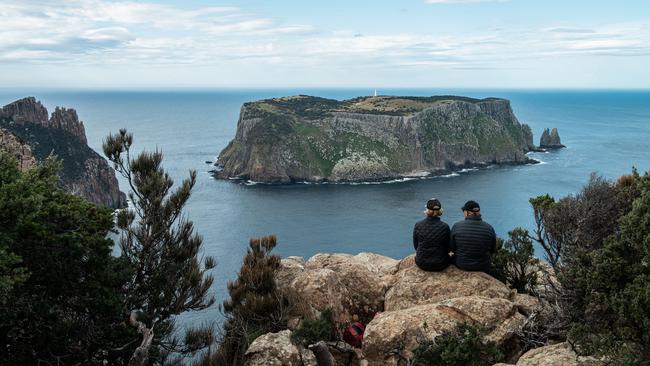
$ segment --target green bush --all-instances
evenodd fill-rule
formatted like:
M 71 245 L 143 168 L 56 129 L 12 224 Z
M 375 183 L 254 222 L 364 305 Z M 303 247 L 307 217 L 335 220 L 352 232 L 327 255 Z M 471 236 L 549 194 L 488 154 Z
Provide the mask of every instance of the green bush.
M 494 343 L 482 341 L 482 337 L 484 333 L 482 329 L 476 326 L 466 323 L 459 324 L 454 332 L 443 334 L 431 340 L 420 341 L 418 346 L 413 351 L 413 355 L 412 365 L 417 366 L 478 366 L 491 365 L 503 361 L 504 357 L 503 353 L 498 349 Z
M 580 353 L 609 357 L 615 364 L 626 365 L 647 365 L 650 358 L 650 174 L 646 173 L 643 177 L 636 176 L 633 188 L 638 190 L 638 197 L 634 200 L 631 210 L 626 214 L 610 229 L 613 233 L 602 240 L 602 245 L 594 250 L 587 246 L 590 250 L 580 246 L 571 252 L 576 256 L 563 260 L 566 264 L 560 274 L 559 278 L 565 288 L 568 300 L 565 305 L 569 318 L 569 339 L 575 342 Z M 618 184 L 610 184 L 620 190 L 627 180 L 619 180 Z
M 293 340 L 306 346 L 322 341 L 332 341 L 336 339 L 336 329 L 332 311 L 329 308 L 321 313 L 319 319 L 313 320 L 304 320 L 300 326 L 292 333 L 292 340 Z
M 243 364 L 245 352 L 250 344 L 258 337 L 266 333 L 279 331 L 287 328 L 287 315 L 290 304 L 288 297 L 277 288 L 275 281 L 275 273 L 280 265 L 280 256 L 270 254 L 277 243 L 276 236 L 269 236 L 258 239 L 252 239 L 236 280 L 228 283 L 228 291 L 231 298 L 223 302 L 223 310 L 225 314 L 225 320 L 222 337 L 219 343 L 219 349 L 217 353 L 211 356 L 211 360 L 204 360 L 203 364 L 234 365 L 239 365 Z
M 533 256 L 533 246 L 527 230 L 520 228 L 516 228 L 508 233 L 510 237 L 506 242 L 499 238 L 497 241 L 497 250 L 493 257 L 493 263 L 494 277 L 505 283 L 515 289 L 520 293 L 534 294 L 534 289 L 537 282 L 537 277 L 535 272 L 530 270 L 532 265 L 536 264 L 537 260 Z

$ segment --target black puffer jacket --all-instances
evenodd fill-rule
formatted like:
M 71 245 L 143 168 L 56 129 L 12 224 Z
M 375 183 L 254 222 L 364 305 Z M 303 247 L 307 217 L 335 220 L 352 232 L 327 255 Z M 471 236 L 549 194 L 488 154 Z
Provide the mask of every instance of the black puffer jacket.
M 491 261 L 491 253 L 494 253 L 496 249 L 496 235 L 492 226 L 482 220 L 480 216 L 473 216 L 457 223 L 452 228 L 450 241 L 451 249 L 455 254 L 455 263 L 458 268 L 470 271 L 482 271 L 487 273 L 491 273 L 492 266 Z
M 413 244 L 416 251 L 416 257 L 415 262 L 421 269 L 431 271 L 437 271 L 446 268 L 450 263 L 450 258 L 448 254 L 450 251 L 449 243 L 450 235 L 450 227 L 438 217 L 428 217 L 423 220 L 416 223 L 413 232 Z

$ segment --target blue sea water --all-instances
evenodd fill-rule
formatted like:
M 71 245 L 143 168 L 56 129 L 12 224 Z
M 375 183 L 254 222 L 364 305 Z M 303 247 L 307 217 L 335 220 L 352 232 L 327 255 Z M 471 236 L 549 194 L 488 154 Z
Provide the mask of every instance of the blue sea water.
M 531 227 L 533 220 L 528 198 L 547 193 L 559 197 L 574 193 L 586 182 L 593 171 L 611 179 L 630 172 L 634 165 L 642 172 L 650 169 L 650 91 L 467 90 L 411 89 L 380 90 L 380 94 L 403 95 L 464 95 L 474 97 L 501 97 L 509 99 L 519 120 L 530 125 L 537 143 L 543 128 L 557 127 L 567 149 L 530 155 L 543 163 L 535 165 L 502 167 L 466 172 L 452 176 L 379 185 L 338 185 L 248 186 L 211 178 L 209 164 L 234 136 L 241 103 L 263 98 L 299 94 L 306 94 L 343 99 L 369 94 L 371 90 L 351 89 L 168 91 L 94 91 L 12 90 L 2 89 L 0 93 L 0 106 L 27 95 L 34 95 L 51 110 L 56 106 L 74 107 L 85 124 L 89 145 L 101 153 L 102 138 L 124 126 L 135 134 L 135 149 L 161 149 L 165 155 L 164 166 L 178 183 L 193 169 L 198 171 L 198 180 L 186 212 L 203 238 L 205 253 L 214 256 L 220 264 L 212 271 L 215 277 L 214 293 L 219 302 L 226 298 L 226 282 L 235 278 L 250 238 L 276 233 L 280 242 L 275 252 L 283 256 L 294 255 L 308 257 L 319 252 L 339 252 L 354 253 L 370 251 L 398 258 L 412 253 L 411 234 L 413 224 L 421 218 L 426 199 L 438 197 L 445 208 L 444 220 L 451 224 L 463 217 L 459 207 L 468 199 L 477 200 L 481 205 L 485 220 L 492 224 L 501 237 L 516 226 Z M 207 321 L 221 318 L 217 307 L 202 312 L 184 315 L 183 321 Z

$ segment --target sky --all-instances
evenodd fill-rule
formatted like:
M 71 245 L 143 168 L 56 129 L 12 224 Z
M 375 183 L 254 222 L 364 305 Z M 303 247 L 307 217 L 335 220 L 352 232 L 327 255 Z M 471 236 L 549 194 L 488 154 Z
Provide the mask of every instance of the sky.
M 0 87 L 97 88 L 371 87 L 524 88 L 650 88 L 650 1 L 644 0 L 303 0 L 141 0 L 112 1 L 106 0 L 0 0 Z

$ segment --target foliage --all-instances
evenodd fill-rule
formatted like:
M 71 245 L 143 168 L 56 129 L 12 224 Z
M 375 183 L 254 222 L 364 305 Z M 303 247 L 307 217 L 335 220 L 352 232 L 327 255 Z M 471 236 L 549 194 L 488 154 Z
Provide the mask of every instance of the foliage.
M 159 151 L 140 153 L 135 159 L 130 156 L 133 136 L 123 129 L 116 135 L 108 135 L 103 145 L 104 152 L 117 171 L 125 177 L 131 189 L 129 196 L 133 209 L 120 210 L 117 214 L 117 226 L 122 232 L 120 243 L 121 257 L 133 269 L 123 287 L 126 297 L 124 303 L 125 312 L 130 315 L 132 325 L 139 325 L 141 321 L 153 335 L 151 355 L 147 343 L 147 334 L 143 333 L 143 340 L 140 350 L 142 359 L 152 358 L 157 361 L 167 352 L 177 352 L 190 351 L 194 349 L 171 337 L 174 328 L 173 317 L 184 312 L 203 310 L 214 303 L 214 299 L 207 294 L 214 280 L 207 272 L 216 265 L 212 257 L 199 258 L 203 238 L 194 231 L 193 223 L 183 216 L 183 209 L 189 198 L 196 179 L 196 172 L 191 170 L 189 178 L 185 179 L 176 190 L 172 190 L 173 180 L 162 167 L 163 154 Z M 196 340 L 197 334 L 195 329 L 190 338 L 194 344 L 200 344 Z M 209 339 L 212 332 L 205 332 L 204 336 Z
M 293 340 L 307 346 L 314 344 L 320 341 L 332 341 L 336 339 L 336 327 L 331 309 L 327 309 L 321 313 L 319 319 L 314 320 L 306 319 L 302 323 L 292 334 L 292 340 Z
M 277 243 L 276 236 L 268 236 L 258 239 L 252 239 L 236 280 L 228 283 L 228 291 L 231 298 L 223 302 L 223 308 L 226 318 L 218 352 L 214 357 L 219 365 L 242 365 L 244 354 L 250 343 L 260 335 L 270 332 L 277 332 L 286 328 L 287 318 L 287 310 L 291 304 L 288 297 L 277 288 L 274 276 L 280 265 L 280 257 L 270 254 Z
M 650 359 L 650 249 L 650 177 L 647 173 L 642 177 L 634 171 L 612 183 L 594 174 L 578 194 L 555 201 L 551 196 L 541 196 L 531 200 L 534 209 L 537 229 L 533 238 L 541 244 L 556 272 L 559 283 L 550 302 L 558 302 L 561 310 L 555 318 L 579 353 L 607 357 L 613 364 L 628 365 L 643 365 Z
M 589 181 L 577 195 L 564 197 L 558 201 L 547 195 L 536 197 L 530 200 L 534 210 L 536 225 L 533 239 L 541 245 L 545 252 L 547 260 L 556 270 L 563 260 L 578 256 L 577 251 L 591 251 L 601 248 L 606 238 L 617 231 L 619 218 L 631 210 L 632 202 L 638 194 L 637 186 L 633 182 L 638 174 L 634 171 L 633 174 L 614 183 L 610 182 L 599 176 L 592 175 Z
M 477 366 L 492 365 L 503 360 L 504 356 L 499 350 L 494 343 L 482 341 L 483 332 L 481 328 L 467 323 L 460 323 L 453 332 L 445 333 L 430 340 L 420 341 L 418 346 L 413 351 L 413 355 L 412 365 L 417 366 Z
M 111 210 L 97 207 L 58 188 L 60 163 L 52 157 L 28 172 L 18 172 L 15 160 L 0 152 L 0 272 L 2 276 L 2 300 L 0 304 L 0 341 L 4 350 L 0 353 L 0 364 L 13 365 L 51 364 L 56 365 L 118 363 L 124 360 L 124 340 L 134 333 L 131 329 L 123 326 L 122 305 L 124 298 L 120 290 L 125 278 L 125 262 L 111 256 L 112 242 L 105 237 L 113 226 Z
M 533 246 L 527 230 L 520 228 L 516 228 L 508 233 L 510 237 L 506 242 L 499 238 L 497 242 L 497 250 L 493 257 L 493 261 L 494 277 L 507 284 L 521 293 L 533 294 L 535 286 L 537 283 L 537 274 L 529 269 L 537 262 L 533 255 Z
M 603 355 L 611 358 L 614 363 L 624 365 L 644 365 L 650 357 L 650 174 L 646 173 L 642 178 L 633 173 L 634 181 L 630 184 L 629 178 L 621 179 L 617 184 L 611 183 L 614 192 L 632 189 L 638 191 L 638 197 L 634 200 L 631 210 L 609 229 L 614 233 L 602 239 L 602 244 L 594 249 L 591 241 L 574 250 L 576 257 L 566 261 L 567 265 L 561 273 L 560 280 L 566 290 L 567 300 L 566 307 L 569 318 L 569 339 L 576 343 L 580 352 L 587 354 Z

